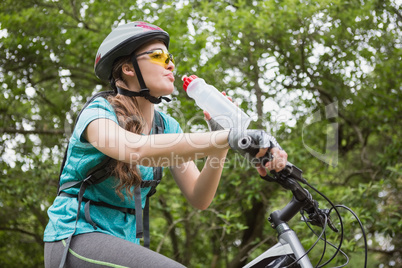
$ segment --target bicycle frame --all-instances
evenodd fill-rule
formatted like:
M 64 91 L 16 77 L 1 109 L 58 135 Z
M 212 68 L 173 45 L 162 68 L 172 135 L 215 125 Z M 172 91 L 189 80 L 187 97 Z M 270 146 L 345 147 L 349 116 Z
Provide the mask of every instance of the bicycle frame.
M 288 256 L 294 256 L 296 260 L 302 258 L 296 263 L 303 268 L 311 268 L 313 267 L 307 255 L 305 250 L 295 232 L 291 229 L 287 223 L 293 217 L 303 208 L 311 202 L 311 196 L 306 189 L 303 189 L 309 198 L 303 201 L 298 201 L 295 197 L 281 210 L 273 212 L 268 219 L 271 223 L 271 225 L 278 232 L 279 238 L 279 242 L 242 268 L 259 267 L 268 267 L 266 268 L 283 267 L 277 265 L 284 265 L 293 263 L 293 258 L 288 258 L 289 261 L 285 263 L 271 263 L 275 260 L 281 257 Z M 285 258 L 283 258 L 284 262 Z
M 279 229 L 283 232 L 279 237 L 279 242 L 275 245 L 260 255 L 255 259 L 242 268 L 259 267 L 265 267 L 269 268 L 274 267 L 280 267 L 278 263 L 272 264 L 273 260 L 278 260 L 279 257 L 288 256 L 293 256 L 297 259 L 302 257 L 300 261 L 298 261 L 298 267 L 307 268 L 311 268 L 313 267 L 306 253 L 295 232 L 285 223 L 284 223 L 277 227 Z M 289 258 L 290 262 L 284 263 L 280 264 L 289 264 L 293 262 L 293 259 Z

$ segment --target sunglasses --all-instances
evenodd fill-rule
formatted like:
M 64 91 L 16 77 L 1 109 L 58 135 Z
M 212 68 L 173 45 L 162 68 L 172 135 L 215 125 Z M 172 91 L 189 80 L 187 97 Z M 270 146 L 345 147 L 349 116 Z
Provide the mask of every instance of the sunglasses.
M 136 55 L 136 58 L 143 55 L 149 55 L 150 59 L 151 62 L 155 63 L 164 67 L 167 67 L 170 61 L 174 64 L 174 58 L 172 54 L 165 51 L 161 49 L 154 49 L 156 50 L 147 51 Z

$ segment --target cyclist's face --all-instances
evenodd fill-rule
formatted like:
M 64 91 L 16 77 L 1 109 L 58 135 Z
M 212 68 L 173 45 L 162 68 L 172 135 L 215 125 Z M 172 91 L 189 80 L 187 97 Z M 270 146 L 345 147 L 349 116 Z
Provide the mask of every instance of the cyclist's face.
M 136 55 L 138 55 L 137 60 L 139 66 L 144 80 L 146 85 L 150 91 L 151 95 L 157 97 L 167 95 L 172 93 L 174 89 L 174 84 L 173 86 L 174 78 L 173 71 L 175 66 L 172 60 L 172 56 L 168 55 L 167 49 L 164 43 L 160 41 L 154 41 L 144 46 L 137 51 Z

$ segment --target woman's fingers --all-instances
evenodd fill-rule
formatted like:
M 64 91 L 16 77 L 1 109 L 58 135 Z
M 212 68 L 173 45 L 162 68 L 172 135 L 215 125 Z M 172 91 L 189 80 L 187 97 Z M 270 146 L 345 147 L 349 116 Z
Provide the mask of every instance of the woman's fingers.
M 272 161 L 268 162 L 267 162 L 264 167 L 261 163 L 256 165 L 257 172 L 258 170 L 259 175 L 263 177 L 267 175 L 267 170 L 265 169 L 271 170 L 269 171 L 274 170 L 277 172 L 279 172 L 286 166 L 288 154 L 285 151 L 275 147 L 271 149 L 271 153 L 273 157 Z M 256 156 L 257 158 L 265 155 L 268 149 L 266 148 L 264 149 L 260 149 L 259 153 Z
M 259 174 L 259 175 L 263 177 L 267 175 L 267 173 L 266 168 L 262 165 L 261 164 L 257 164 L 256 167 Z
M 205 120 L 209 121 L 211 118 L 210 114 L 206 111 L 203 111 L 205 119 Z
M 273 160 L 267 163 L 266 163 L 265 167 L 269 169 L 270 170 L 274 170 L 277 172 L 281 171 L 286 165 L 288 156 L 286 152 L 277 148 L 272 148 L 271 151 L 272 157 L 273 155 Z
M 260 148 L 258 153 L 257 153 L 255 157 L 258 158 L 262 157 L 267 153 L 268 149 L 269 148 Z

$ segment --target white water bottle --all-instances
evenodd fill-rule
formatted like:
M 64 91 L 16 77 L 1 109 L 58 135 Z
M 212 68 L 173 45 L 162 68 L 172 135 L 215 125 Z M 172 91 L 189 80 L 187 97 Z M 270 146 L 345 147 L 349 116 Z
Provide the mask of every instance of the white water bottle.
M 198 106 L 209 113 L 216 122 L 225 129 L 236 128 L 243 130 L 247 129 L 251 120 L 249 116 L 244 112 L 213 86 L 207 84 L 203 79 L 193 75 L 183 77 L 183 88 L 187 93 L 189 97 L 193 98 Z

